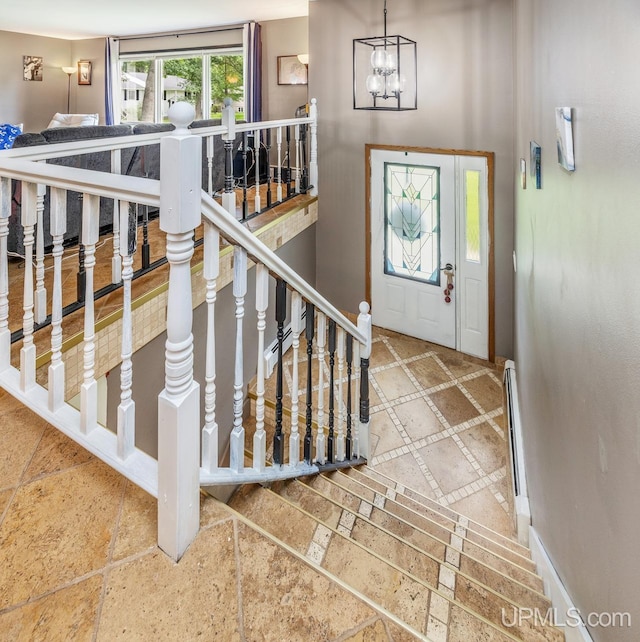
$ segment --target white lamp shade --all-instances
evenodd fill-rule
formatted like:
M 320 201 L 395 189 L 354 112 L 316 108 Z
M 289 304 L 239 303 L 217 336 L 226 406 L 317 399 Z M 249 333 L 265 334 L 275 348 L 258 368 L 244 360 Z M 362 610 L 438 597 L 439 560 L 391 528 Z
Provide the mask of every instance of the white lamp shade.
M 77 70 L 77 68 L 76 67 L 68 66 L 63 66 L 62 68 L 63 72 L 70 75 L 76 72 Z

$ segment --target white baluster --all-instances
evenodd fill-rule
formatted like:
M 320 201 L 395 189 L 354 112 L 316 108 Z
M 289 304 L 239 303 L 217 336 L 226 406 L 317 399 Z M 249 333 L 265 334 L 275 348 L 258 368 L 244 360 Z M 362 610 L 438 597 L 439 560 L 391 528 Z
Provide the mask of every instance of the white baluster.
M 243 389 L 244 385 L 243 374 L 243 333 L 244 299 L 247 289 L 247 253 L 243 248 L 236 246 L 234 250 L 234 270 L 233 293 L 236 303 L 236 335 L 235 358 L 234 393 L 233 409 L 234 413 L 233 428 L 231 435 L 230 450 L 230 468 L 239 474 L 244 468 L 244 430 L 242 418 L 243 404 Z
M 277 127 L 277 170 L 278 174 L 277 189 L 277 201 L 281 202 L 283 198 L 282 183 L 282 158 L 281 154 L 282 148 L 282 127 Z
M 256 394 L 256 429 L 253 442 L 253 468 L 259 471 L 264 471 L 266 459 L 266 433 L 264 427 L 265 405 L 264 400 L 265 392 L 264 388 L 265 370 L 264 347 L 264 336 L 266 325 L 266 310 L 268 306 L 268 296 L 269 274 L 268 270 L 263 264 L 258 264 L 256 268 L 256 298 L 258 345 Z
M 219 232 L 212 224 L 205 220 L 204 229 L 204 277 L 206 281 L 207 329 L 205 376 L 205 418 L 202 433 L 202 445 L 201 462 L 202 468 L 208 472 L 214 472 L 218 467 L 218 427 L 215 414 L 216 408 L 216 373 L 215 306 L 217 294 L 217 279 L 219 275 Z
M 318 153 L 317 130 L 317 100 L 313 97 L 311 100 L 310 112 L 310 116 L 312 119 L 310 126 L 310 151 L 309 174 L 309 179 L 311 187 L 310 193 L 313 197 L 318 195 Z
M 8 289 L 8 259 L 7 240 L 9 228 L 9 218 L 11 211 L 11 182 L 9 178 L 0 177 L 0 372 L 10 366 L 10 352 L 11 340 L 8 320 L 9 314 Z
M 48 370 L 48 399 L 49 409 L 55 413 L 62 405 L 64 401 L 65 379 L 65 365 L 62 359 L 62 275 L 63 237 L 66 232 L 66 191 L 58 188 L 50 188 L 50 229 L 53 241 L 53 284 L 51 330 L 51 360 Z
M 179 102 L 169 108 L 169 119 L 177 129 L 161 139 L 160 227 L 166 234 L 166 254 L 169 265 L 169 284 L 167 302 L 167 338 L 165 346 L 165 387 L 158 397 L 158 542 L 160 547 L 175 560 L 179 559 L 197 534 L 199 526 L 200 504 L 199 466 L 200 460 L 200 405 L 199 384 L 193 380 L 193 320 L 191 270 L 190 262 L 194 251 L 193 232 L 200 222 L 200 209 L 202 140 L 187 128 L 195 116 L 194 106 Z
M 223 133 L 221 137 L 225 145 L 225 168 L 228 162 L 232 165 L 224 171 L 230 171 L 229 177 L 233 175 L 233 160 L 229 158 L 230 154 L 236 135 L 236 125 L 235 116 L 231 105 L 231 101 L 228 97 L 225 101 L 225 105 L 222 111 L 222 124 L 227 128 L 225 133 Z M 225 190 L 222 197 L 222 206 L 234 216 L 238 216 L 236 212 L 236 195 L 232 185 L 227 185 L 225 179 Z
M 372 319 L 369 313 L 370 307 L 366 300 L 360 303 L 359 309 L 360 313 L 358 317 L 357 326 L 360 332 L 365 336 L 367 340 L 366 344 L 362 345 L 360 351 L 360 358 L 362 365 L 360 374 L 361 378 L 360 407 L 358 426 L 359 439 L 357 452 L 359 456 L 369 458 L 369 384 L 368 365 L 371 352 L 372 332 Z M 366 377 L 366 381 L 362 379 Z
M 44 225 L 43 221 L 44 207 L 44 202 L 46 191 L 46 186 L 42 184 L 37 184 L 37 202 L 36 209 L 37 213 L 36 234 L 36 267 L 35 271 L 36 275 L 35 288 L 34 314 L 35 322 L 39 324 L 45 322 L 47 314 L 46 309 L 47 295 L 44 283 L 44 277 L 45 273 L 44 264 Z
M 213 197 L 213 170 L 214 148 L 214 139 L 213 135 L 206 136 L 206 145 L 207 167 L 207 191 L 209 196 Z
M 260 153 L 261 149 L 260 136 L 260 130 L 255 130 L 254 135 L 254 151 L 255 173 L 255 212 L 258 213 L 261 211 L 260 178 Z
M 22 181 L 22 195 L 21 220 L 24 230 L 24 241 L 25 263 L 23 305 L 23 343 L 20 353 L 20 390 L 25 391 L 35 384 L 35 373 L 36 351 L 33 339 L 34 323 L 33 261 L 34 228 L 36 223 L 37 213 L 37 188 L 36 184 Z
M 81 386 L 80 397 L 81 422 L 80 426 L 82 433 L 89 434 L 97 425 L 98 388 L 95 376 L 95 318 L 94 295 L 94 273 L 96 244 L 99 238 L 99 215 L 100 197 L 92 194 L 84 194 L 82 212 L 82 243 L 85 249 L 85 290 L 84 323 L 83 374 L 83 382 Z
M 131 206 L 129 202 L 121 201 L 119 205 L 119 226 L 122 231 L 119 244 L 119 251 L 122 261 L 123 300 L 122 337 L 121 355 L 122 359 L 120 381 L 121 393 L 117 416 L 117 454 L 122 460 L 126 460 L 135 450 L 135 402 L 132 397 L 133 369 L 132 359 L 133 343 L 131 296 L 131 284 L 133 276 L 133 259 L 136 249 L 137 236 L 136 231 L 137 223 L 135 206 Z
M 300 193 L 300 179 L 301 175 L 300 160 L 301 159 L 300 152 L 300 125 L 296 124 L 294 129 L 295 141 L 296 158 L 295 183 L 295 193 L 298 194 Z
M 119 284 L 122 279 L 122 261 L 120 253 L 120 207 L 118 199 L 114 199 L 113 208 L 113 229 L 112 242 L 113 246 L 112 269 L 112 284 Z M 115 174 L 121 174 L 121 149 L 116 149 L 111 151 L 111 172 Z
M 344 413 L 343 382 L 345 355 L 345 331 L 339 326 L 337 332 L 338 377 L 338 425 L 337 438 L 336 457 L 337 461 L 344 461 L 345 457 L 345 441 L 344 426 L 345 418 Z
M 302 310 L 302 298 L 300 293 L 293 291 L 291 301 L 291 324 L 293 353 L 292 358 L 292 378 L 291 397 L 292 401 L 291 410 L 291 431 L 289 445 L 289 463 L 293 466 L 297 465 L 300 460 L 299 421 L 299 406 L 298 402 L 299 392 L 299 366 L 298 361 L 300 340 L 299 339 L 303 329 L 303 323 L 301 318 Z
M 324 413 L 324 354 L 326 342 L 326 316 L 322 313 L 318 312 L 317 317 L 317 337 L 318 359 L 318 375 L 317 416 L 316 459 L 319 463 L 324 464 L 326 459 L 325 452 Z

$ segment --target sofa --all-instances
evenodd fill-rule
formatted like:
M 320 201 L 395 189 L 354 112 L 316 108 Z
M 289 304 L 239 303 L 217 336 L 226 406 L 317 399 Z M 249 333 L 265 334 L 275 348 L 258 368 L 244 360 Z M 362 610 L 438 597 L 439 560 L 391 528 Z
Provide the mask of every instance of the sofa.
M 169 123 L 135 123 L 137 124 L 81 126 L 49 128 L 39 133 L 25 133 L 15 137 L 13 148 L 47 145 L 73 141 L 139 135 L 173 130 L 174 126 Z M 160 176 L 160 144 L 133 146 L 122 150 L 121 170 L 124 175 L 150 178 L 158 180 Z M 9 223 L 8 249 L 11 254 L 24 256 L 23 231 L 21 223 L 21 185 L 19 181 L 12 181 L 12 205 Z M 53 164 L 105 172 L 111 172 L 111 158 L 109 152 L 94 152 L 87 154 L 80 154 L 46 161 Z M 75 192 L 67 192 L 67 231 L 64 237 L 64 245 L 76 244 L 80 235 L 82 214 L 82 194 Z M 222 190 L 224 186 L 225 161 L 221 136 L 217 134 L 214 138 L 213 182 L 214 191 Z M 111 232 L 113 217 L 113 199 L 100 198 L 100 234 Z M 43 225 L 45 250 L 51 249 L 52 244 L 49 222 L 49 189 L 45 194 Z M 208 187 L 208 167 L 205 144 L 203 144 L 202 159 L 202 186 L 205 191 Z M 221 125 L 220 119 L 193 121 L 191 129 Z M 236 154 L 242 140 L 242 134 L 237 134 L 232 152 Z

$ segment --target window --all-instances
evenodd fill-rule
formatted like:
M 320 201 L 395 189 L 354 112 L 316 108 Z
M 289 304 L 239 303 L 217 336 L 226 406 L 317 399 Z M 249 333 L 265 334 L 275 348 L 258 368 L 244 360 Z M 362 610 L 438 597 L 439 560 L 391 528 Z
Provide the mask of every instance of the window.
M 167 122 L 170 105 L 184 100 L 194 105 L 197 119 L 220 118 L 224 100 L 230 98 L 237 118 L 242 119 L 244 115 L 244 74 L 242 48 L 232 48 L 174 52 L 164 52 L 120 55 L 121 92 L 121 122 Z

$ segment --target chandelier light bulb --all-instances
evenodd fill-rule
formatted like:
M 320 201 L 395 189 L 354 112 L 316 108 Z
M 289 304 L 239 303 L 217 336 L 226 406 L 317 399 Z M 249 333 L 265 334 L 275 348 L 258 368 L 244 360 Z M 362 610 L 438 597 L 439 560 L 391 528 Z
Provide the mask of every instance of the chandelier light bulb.
M 381 92 L 383 88 L 383 79 L 380 75 L 376 74 L 370 74 L 367 78 L 366 83 L 366 87 L 368 92 L 375 96 Z

